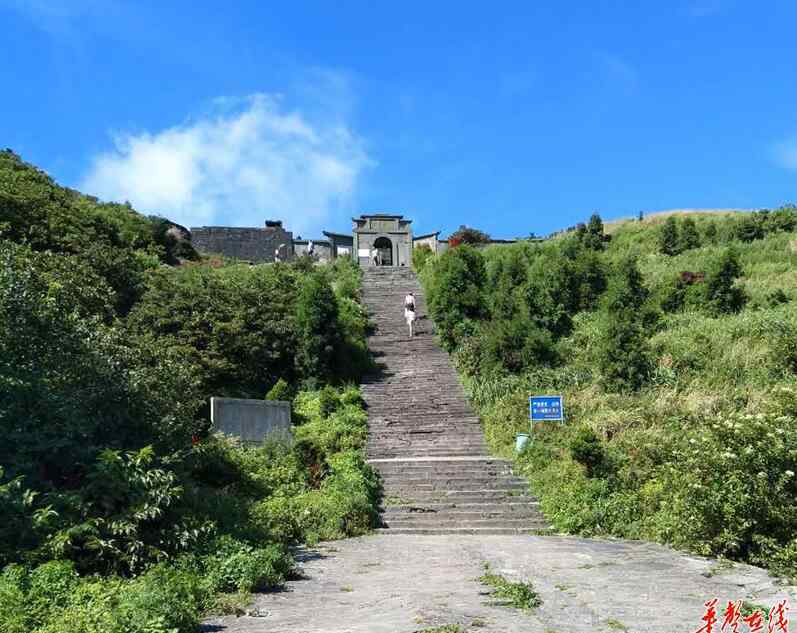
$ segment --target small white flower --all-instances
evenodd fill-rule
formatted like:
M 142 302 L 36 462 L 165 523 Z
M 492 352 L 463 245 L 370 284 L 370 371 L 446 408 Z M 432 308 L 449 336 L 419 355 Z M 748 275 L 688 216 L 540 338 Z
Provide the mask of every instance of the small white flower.
M 785 473 L 786 476 L 789 477 L 793 477 L 795 473 L 794 472 L 790 470 L 786 470 Z

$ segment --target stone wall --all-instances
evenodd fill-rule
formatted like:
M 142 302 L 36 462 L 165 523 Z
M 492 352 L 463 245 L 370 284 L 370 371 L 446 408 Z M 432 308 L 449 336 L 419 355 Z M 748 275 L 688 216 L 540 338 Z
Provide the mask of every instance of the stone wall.
M 200 252 L 206 254 L 219 254 L 229 257 L 257 263 L 274 262 L 276 249 L 280 247 L 280 258 L 284 261 L 293 258 L 293 234 L 279 225 L 260 228 L 218 227 L 199 227 L 191 228 L 192 244 Z
M 211 419 L 214 431 L 239 438 L 246 443 L 262 444 L 266 439 L 287 440 L 291 439 L 291 410 L 289 402 L 231 398 L 222 398 L 212 397 L 211 402 Z
M 427 235 L 413 238 L 413 248 L 416 248 L 424 246 L 428 247 L 433 253 L 438 253 L 438 233 L 433 234 Z
M 324 240 L 314 241 L 314 258 L 319 261 L 328 262 L 333 258 L 332 249 L 330 242 Z M 308 240 L 294 240 L 294 253 L 297 258 L 307 254 L 308 248 Z

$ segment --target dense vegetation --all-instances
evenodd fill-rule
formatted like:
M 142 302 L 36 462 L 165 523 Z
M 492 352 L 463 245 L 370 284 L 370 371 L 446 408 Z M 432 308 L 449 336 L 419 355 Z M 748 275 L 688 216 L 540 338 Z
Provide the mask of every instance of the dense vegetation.
M 563 393 L 567 423 L 534 425 L 532 446 L 517 458 L 550 521 L 560 530 L 587 535 L 608 534 L 659 541 L 696 552 L 761 564 L 780 574 L 797 577 L 797 359 L 797 208 L 785 207 L 776 211 L 748 214 L 653 217 L 605 227 L 596 215 L 589 223 L 543 243 L 526 242 L 477 250 L 464 244 L 437 257 L 425 254 L 415 258 L 443 344 L 453 353 L 473 403 L 480 411 L 492 449 L 509 456 L 516 431 L 527 431 L 529 394 Z
M 365 366 L 365 315 L 358 301 L 360 271 L 348 261 L 320 268 L 307 261 L 254 267 L 199 259 L 186 241 L 174 236 L 165 220 L 143 217 L 126 205 L 108 205 L 61 187 L 8 151 L 0 154 L 0 434 L 0 630 L 6 633 L 192 632 L 203 612 L 241 609 L 250 591 L 278 586 L 293 569 L 288 545 L 367 532 L 374 523 L 379 483 L 363 458 L 367 420 L 357 388 L 348 386 Z M 206 401 L 212 395 L 293 400 L 294 441 L 249 448 L 210 434 Z

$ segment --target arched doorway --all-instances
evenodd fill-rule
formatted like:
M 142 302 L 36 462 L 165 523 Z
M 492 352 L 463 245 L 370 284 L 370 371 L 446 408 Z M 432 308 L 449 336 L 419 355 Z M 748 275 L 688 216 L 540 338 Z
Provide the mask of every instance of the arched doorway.
M 379 259 L 379 264 L 383 266 L 393 266 L 392 255 L 392 244 L 391 240 L 385 237 L 379 237 L 374 242 L 374 248 L 378 251 Z

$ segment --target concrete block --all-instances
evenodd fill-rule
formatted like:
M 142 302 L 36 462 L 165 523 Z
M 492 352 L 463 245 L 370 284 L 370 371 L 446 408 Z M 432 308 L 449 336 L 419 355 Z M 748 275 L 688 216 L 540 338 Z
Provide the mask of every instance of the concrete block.
M 251 399 L 225 398 L 211 397 L 211 420 L 214 431 L 237 437 L 247 443 L 261 444 L 268 440 L 292 440 L 290 402 L 284 401 L 271 401 Z

